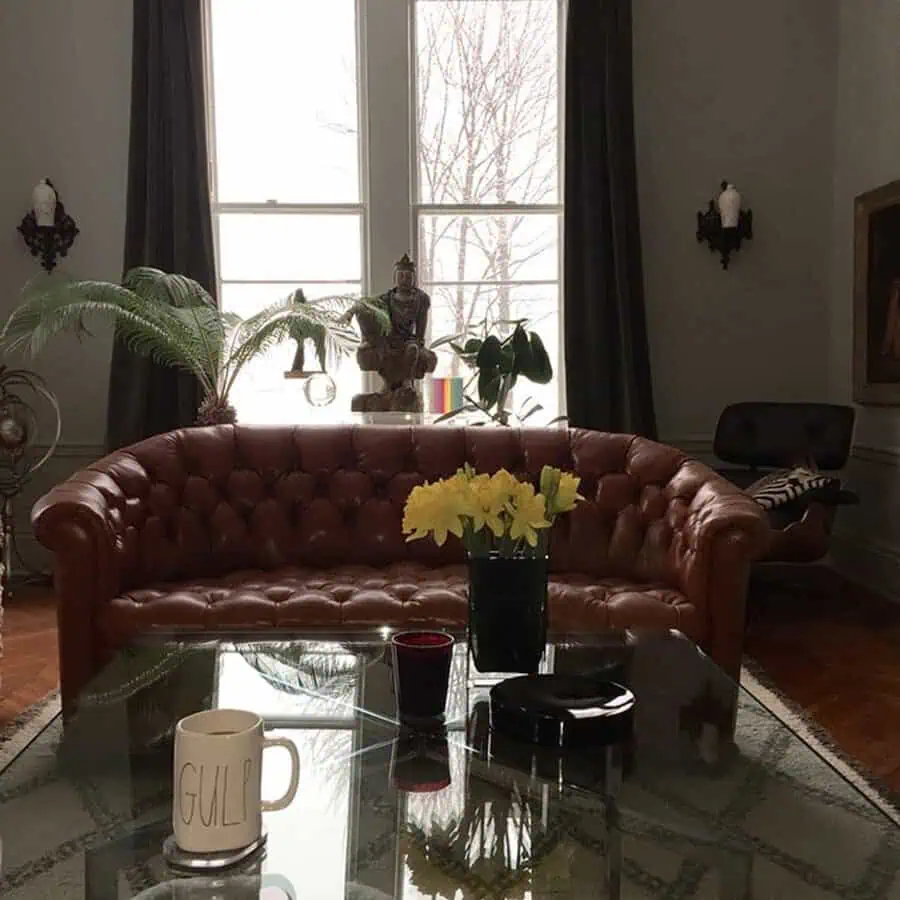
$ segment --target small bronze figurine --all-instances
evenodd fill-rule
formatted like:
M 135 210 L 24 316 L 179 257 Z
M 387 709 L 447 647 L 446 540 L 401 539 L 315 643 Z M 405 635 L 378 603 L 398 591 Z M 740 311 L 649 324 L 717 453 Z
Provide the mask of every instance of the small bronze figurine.
M 372 313 L 359 306 L 353 310 L 361 330 L 361 342 L 357 352 L 357 360 L 361 370 L 377 372 L 385 382 L 382 391 L 353 396 L 352 411 L 363 412 L 397 411 L 418 412 L 422 410 L 421 399 L 416 388 L 416 382 L 436 369 L 437 355 L 425 346 L 430 306 L 430 296 L 417 286 L 416 266 L 406 253 L 394 267 L 394 287 L 377 299 L 389 317 L 391 325 L 389 334 L 384 334 Z

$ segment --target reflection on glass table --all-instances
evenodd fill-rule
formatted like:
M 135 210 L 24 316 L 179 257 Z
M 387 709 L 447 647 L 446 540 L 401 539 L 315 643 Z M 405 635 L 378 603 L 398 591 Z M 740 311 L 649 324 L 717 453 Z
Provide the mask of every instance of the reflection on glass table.
M 58 750 L 41 738 L 0 776 L 0 830 L 4 849 L 3 897 L 26 900 L 51 885 L 45 896 L 121 900 L 174 877 L 161 858 L 161 843 L 171 830 L 171 730 L 178 717 L 208 706 L 249 706 L 264 715 L 269 728 L 295 742 L 302 760 L 300 789 L 290 809 L 265 815 L 267 854 L 221 882 L 235 896 L 268 878 L 286 878 L 298 895 L 320 898 L 624 898 L 891 898 L 900 884 L 900 842 L 896 826 L 755 699 L 730 681 L 686 639 L 676 634 L 554 635 L 544 660 L 548 670 L 624 680 L 637 697 L 633 734 L 620 744 L 566 755 L 509 740 L 491 731 L 484 687 L 473 678 L 463 634 L 458 636 L 444 729 L 427 737 L 401 730 L 395 719 L 388 628 L 357 634 L 310 632 L 277 640 L 150 641 L 121 654 L 90 684 Z M 283 788 L 285 760 L 272 753 L 263 770 L 265 797 Z

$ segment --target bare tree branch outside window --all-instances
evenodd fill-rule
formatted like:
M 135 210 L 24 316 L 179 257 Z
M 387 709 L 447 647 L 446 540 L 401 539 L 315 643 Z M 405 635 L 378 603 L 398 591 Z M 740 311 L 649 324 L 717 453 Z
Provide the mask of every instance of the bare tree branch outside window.
M 492 325 L 526 315 L 536 323 L 548 313 L 545 290 L 516 287 L 516 282 L 554 282 L 558 279 L 556 213 L 516 212 L 516 206 L 535 207 L 558 204 L 558 87 L 557 0 L 420 0 L 416 5 L 416 135 L 419 202 L 425 207 L 420 216 L 418 258 L 420 281 L 433 297 L 433 328 L 455 333 L 474 328 L 486 319 Z M 509 214 L 476 212 L 484 204 L 510 206 Z M 356 89 L 353 66 L 348 57 L 348 104 Z M 329 126 L 344 133 L 356 129 L 356 122 L 332 121 Z M 440 212 L 443 205 L 473 207 L 472 213 Z
M 452 309 L 452 330 L 470 329 L 486 317 L 490 323 L 505 321 L 522 312 L 511 308 L 514 282 L 529 279 L 528 265 L 556 255 L 556 222 L 514 212 L 515 204 L 530 206 L 557 203 L 558 71 L 556 0 L 430 0 L 418 3 L 416 56 L 419 189 L 422 204 L 476 207 L 484 204 L 511 205 L 511 214 L 441 215 L 431 208 L 421 222 L 420 249 L 423 283 L 434 284 L 435 306 Z

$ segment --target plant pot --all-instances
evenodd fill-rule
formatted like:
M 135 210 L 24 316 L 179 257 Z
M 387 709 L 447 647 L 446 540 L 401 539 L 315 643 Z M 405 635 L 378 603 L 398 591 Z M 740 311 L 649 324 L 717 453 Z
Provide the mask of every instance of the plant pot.
M 493 556 L 469 558 L 469 608 L 468 637 L 475 667 L 480 672 L 537 673 L 545 649 L 547 630 L 547 600 L 548 562 L 547 558 L 507 558 Z

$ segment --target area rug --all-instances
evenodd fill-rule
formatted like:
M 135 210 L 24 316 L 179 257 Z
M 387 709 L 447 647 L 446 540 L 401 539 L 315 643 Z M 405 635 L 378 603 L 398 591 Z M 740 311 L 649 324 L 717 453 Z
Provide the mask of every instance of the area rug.
M 900 831 L 881 816 L 900 824 L 896 805 L 816 736 L 802 718 L 749 671 L 742 679 L 746 692 L 738 714 L 739 757 L 709 790 L 710 780 L 687 777 L 626 780 L 621 824 L 626 837 L 622 900 L 709 900 L 720 897 L 715 866 L 697 862 L 696 846 L 685 848 L 684 832 L 675 836 L 654 822 L 672 823 L 674 814 L 694 823 L 710 820 L 737 837 L 754 857 L 752 893 L 727 895 L 775 900 L 889 900 L 900 897 Z M 77 778 L 61 775 L 55 758 L 62 727 L 58 716 L 34 738 L 38 724 L 56 711 L 51 702 L 32 714 L 26 731 L 12 738 L 20 748 L 32 734 L 33 746 L 0 776 L 0 837 L 4 846 L 0 893 L 4 900 L 81 900 L 84 896 L 85 853 L 131 832 L 137 824 L 164 821 L 170 813 L 170 797 L 161 795 L 158 784 L 130 772 L 127 792 L 113 772 Z M 396 827 L 396 810 L 367 778 L 361 778 L 361 797 L 367 810 L 384 820 L 382 825 L 370 817 L 366 835 L 360 835 L 356 858 L 361 876 L 395 859 L 390 835 Z M 604 837 L 584 828 L 570 848 L 573 872 L 584 867 L 595 876 L 607 850 Z M 161 867 L 144 865 L 120 873 L 121 896 L 129 896 L 164 876 Z M 571 887 L 547 885 L 546 896 L 574 896 Z M 500 889 L 472 894 L 481 898 L 510 897 Z M 304 772 L 328 760 L 303 757 Z M 294 850 L 301 868 L 309 863 L 300 845 Z M 806 752 L 798 735 L 820 755 L 820 760 Z M 862 792 L 877 809 L 865 804 L 847 782 Z M 765 713 L 760 703 L 777 715 L 778 720 Z M 577 896 L 597 896 L 593 888 Z M 347 841 L 342 828 L 334 839 Z M 571 876 L 563 870 L 560 885 Z
M 778 691 L 777 687 L 754 662 L 750 660 L 749 667 L 742 669 L 741 686 L 778 718 L 851 784 L 900 826 L 900 795 L 889 786 L 874 776 L 859 763 L 841 750 L 828 732 L 820 726 L 801 708 L 787 699 Z
M 25 710 L 11 722 L 0 730 L 0 773 L 2 773 L 13 760 L 36 739 L 47 726 L 60 712 L 59 691 L 54 691 L 37 703 Z

